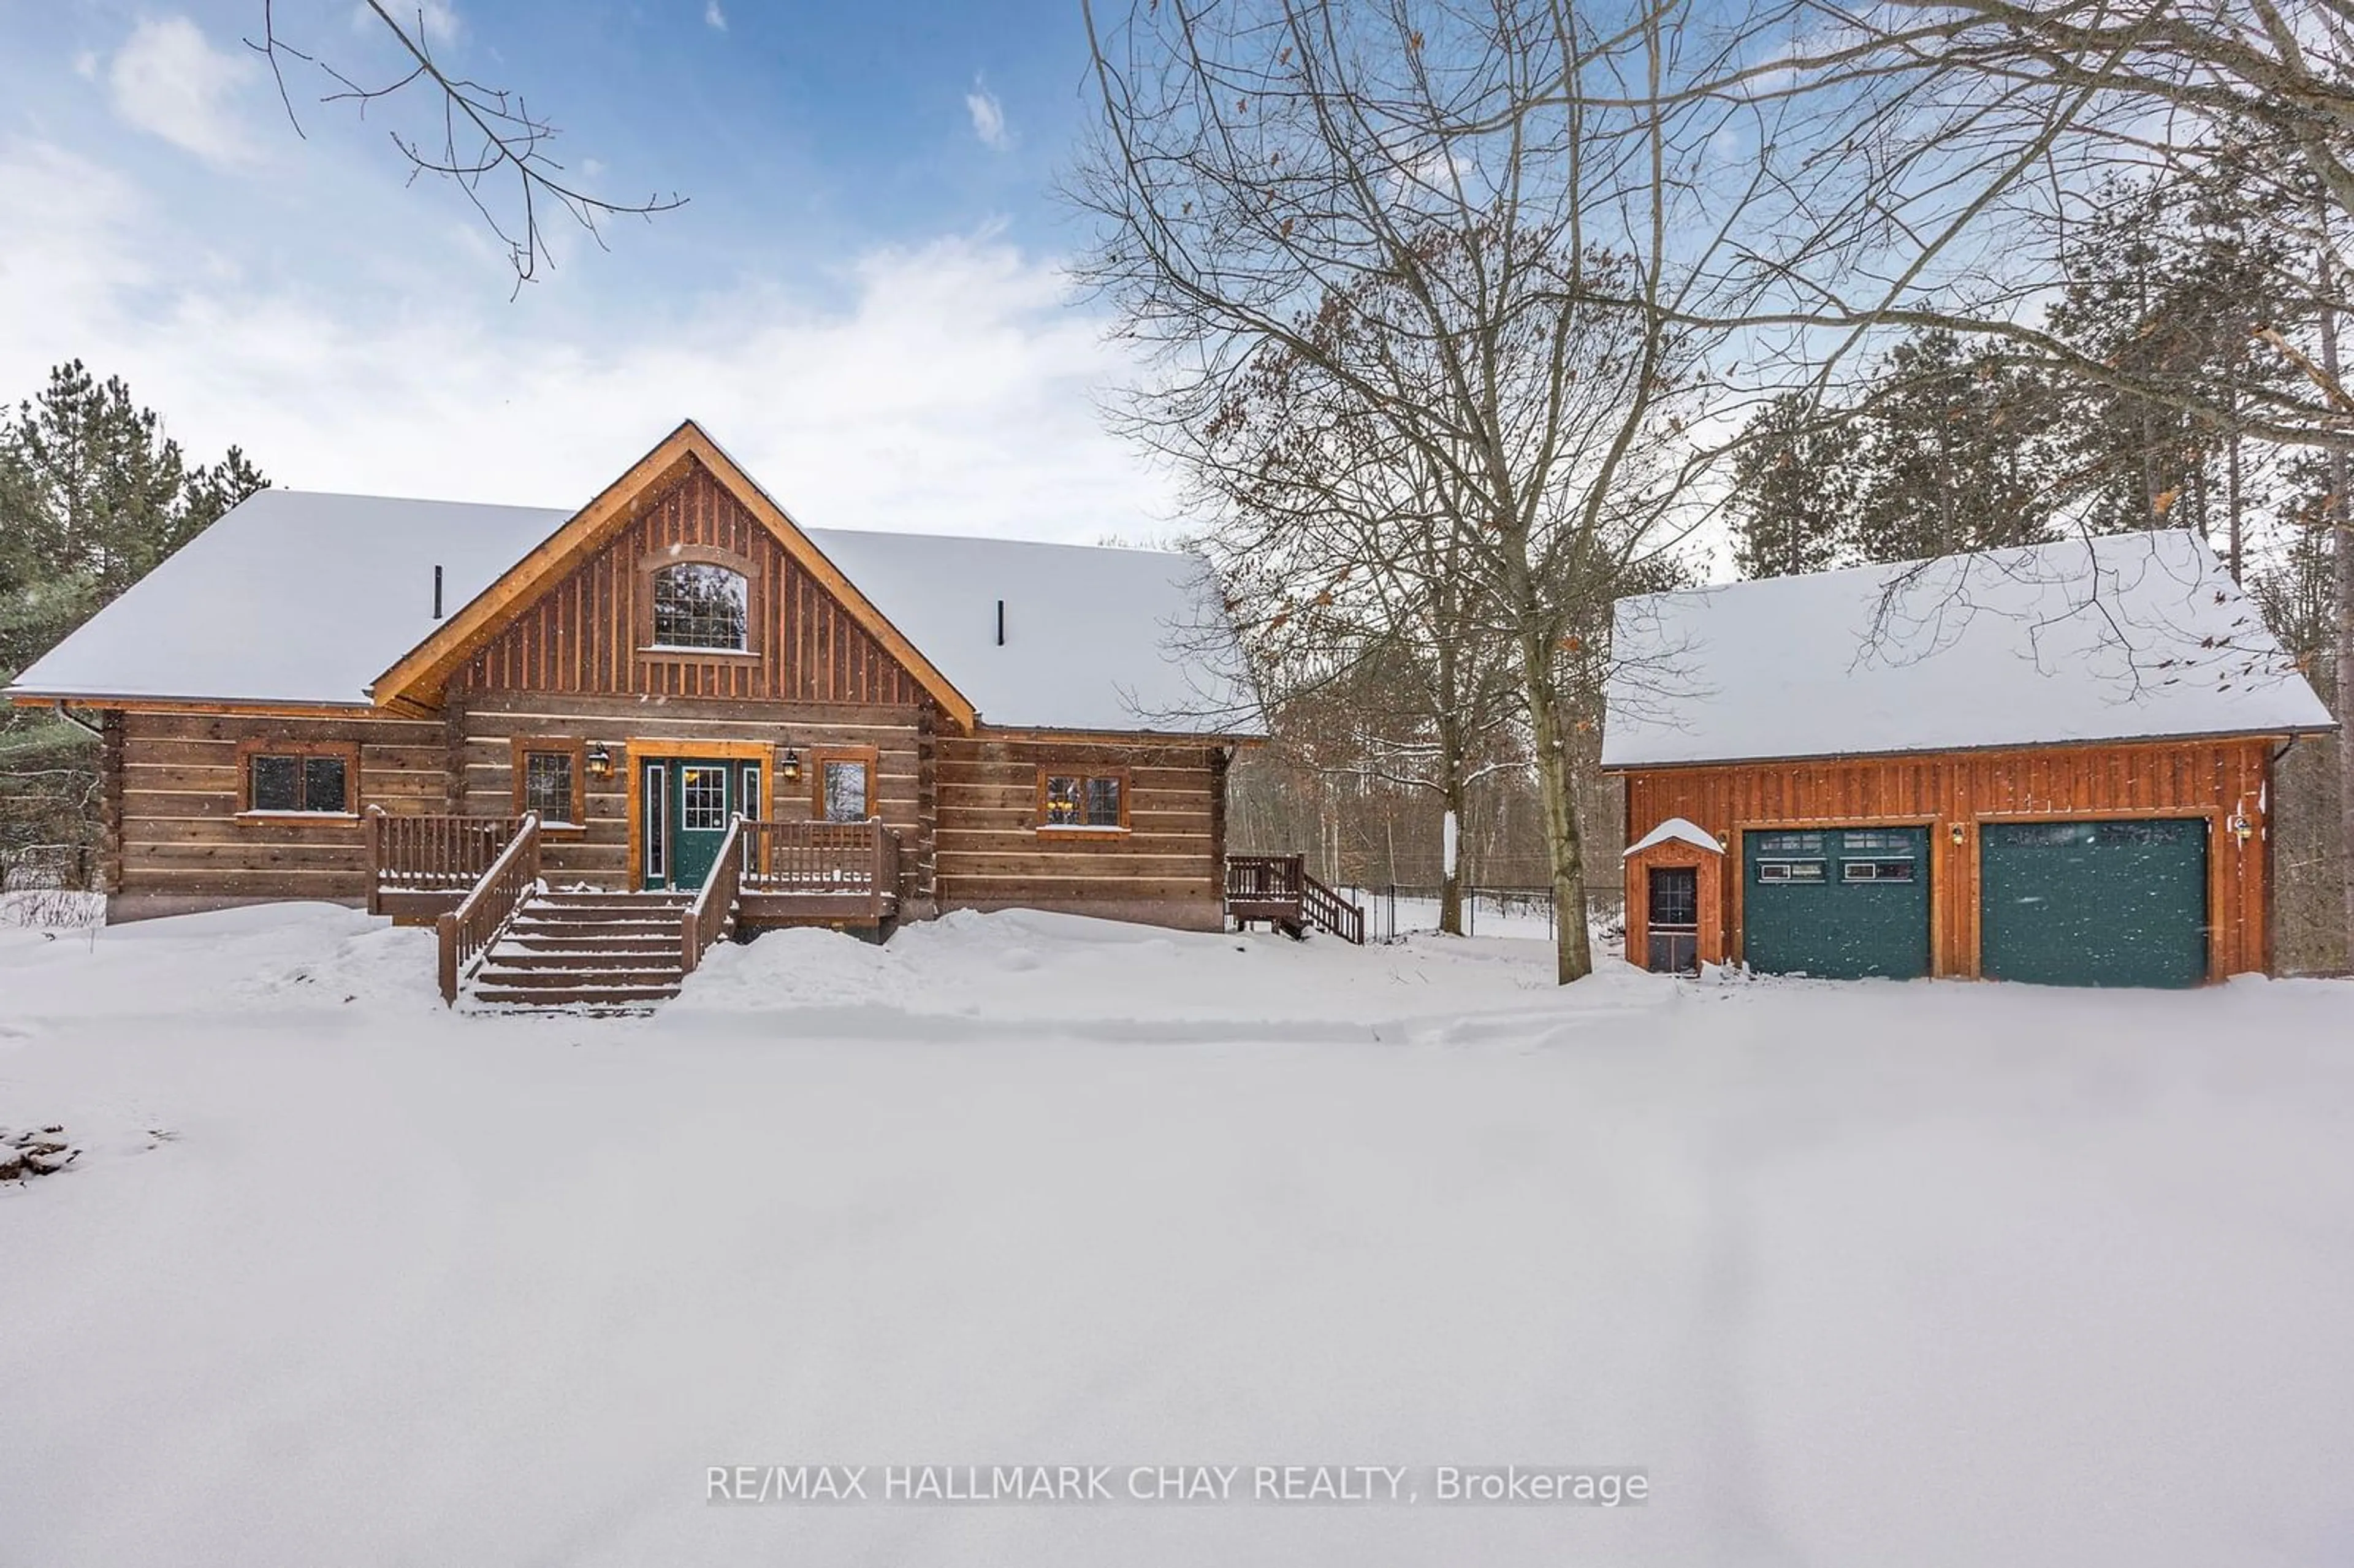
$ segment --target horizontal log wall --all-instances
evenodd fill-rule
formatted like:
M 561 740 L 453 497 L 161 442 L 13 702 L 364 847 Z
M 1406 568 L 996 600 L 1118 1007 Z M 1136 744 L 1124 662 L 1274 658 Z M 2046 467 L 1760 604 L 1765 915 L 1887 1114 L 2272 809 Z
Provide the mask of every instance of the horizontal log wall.
M 468 689 L 704 697 L 740 701 L 801 701 L 875 706 L 912 706 L 923 697 L 913 677 L 783 550 L 773 535 L 704 469 L 695 464 L 598 552 L 527 607 L 465 664 L 452 684 Z M 749 654 L 713 657 L 642 652 L 642 634 L 652 622 L 644 566 L 675 546 L 728 552 L 750 568 Z
M 359 746 L 358 804 L 403 812 L 446 810 L 447 778 L 441 723 L 364 715 L 326 718 L 127 712 L 107 717 L 108 869 L 112 916 L 122 918 L 249 900 L 323 899 L 356 904 L 366 900 L 368 865 L 365 826 L 356 819 L 328 818 L 313 822 L 239 815 L 239 745 L 244 741 L 302 743 L 351 742 Z
M 984 733 L 975 737 L 943 736 L 937 742 L 938 897 L 942 907 L 1041 907 L 1198 928 L 1217 928 L 1223 922 L 1218 804 L 1224 784 L 1217 748 L 1196 743 L 1087 744 Z M 1037 832 L 1037 779 L 1041 765 L 1085 772 L 1090 765 L 1128 768 L 1130 830 L 1123 834 L 1055 836 Z
M 1678 815 L 1728 841 L 1730 856 L 1740 855 L 1742 830 L 1776 826 L 1926 823 L 1931 825 L 1932 960 L 1935 975 L 1975 978 L 1980 962 L 1978 822 L 1989 819 L 2062 820 L 2137 815 L 2209 818 L 2211 972 L 2218 977 L 2268 969 L 2264 821 L 2271 740 L 2259 738 L 2213 742 L 2071 747 L 1836 761 L 1670 768 L 1631 772 L 1626 780 L 1629 842 Z M 1741 877 L 1728 866 L 1725 916 L 1729 956 L 1741 956 Z M 2260 833 L 2242 845 L 2224 827 L 2233 814 L 2255 821 Z M 1965 843 L 1951 842 L 1955 823 L 1963 824 Z
M 586 779 L 588 821 L 580 833 L 550 833 L 543 842 L 542 858 L 547 875 L 619 888 L 632 885 L 627 823 L 634 772 L 625 750 L 631 740 L 767 744 L 808 757 L 814 747 L 870 745 L 877 749 L 874 810 L 902 835 L 902 899 L 911 914 L 927 913 L 932 897 L 930 837 L 920 804 L 919 711 L 917 707 L 757 704 L 674 698 L 656 705 L 628 699 L 569 696 L 551 702 L 544 693 L 478 692 L 451 699 L 449 711 L 461 738 L 453 758 L 466 814 L 502 815 L 513 810 L 513 737 L 567 737 L 605 743 L 616 762 L 610 778 Z M 812 813 L 811 778 L 806 769 L 798 783 L 775 778 L 761 814 L 769 820 L 803 821 Z

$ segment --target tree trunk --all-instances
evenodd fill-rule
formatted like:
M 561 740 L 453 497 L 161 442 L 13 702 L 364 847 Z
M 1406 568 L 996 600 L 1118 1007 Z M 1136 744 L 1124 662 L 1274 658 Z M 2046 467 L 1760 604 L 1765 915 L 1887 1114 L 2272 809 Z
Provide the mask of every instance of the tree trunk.
M 1574 791 L 1575 779 L 1564 733 L 1564 704 L 1554 681 L 1552 643 L 1543 637 L 1523 633 L 1521 641 L 1554 910 L 1558 984 L 1567 984 L 1589 975 L 1592 969 L 1581 839 Z
M 1443 801 L 1441 879 L 1439 903 L 1439 929 L 1446 934 L 1463 936 L 1462 835 L 1465 799 L 1461 758 L 1450 751 L 1445 758 Z
M 2229 573 L 2235 584 L 2243 581 L 2243 499 L 2241 438 L 2235 430 L 2229 440 L 2227 454 Z
M 2336 700 L 2340 729 L 2337 739 L 2343 938 L 2346 965 L 2354 969 L 2354 527 L 2349 527 L 2349 464 L 2345 450 L 2334 449 L 2330 455 L 2333 574 L 2336 605 Z M 2340 384 L 2336 308 L 2329 301 L 2335 280 L 2326 256 L 2322 265 L 2320 341 L 2324 369 L 2333 386 Z

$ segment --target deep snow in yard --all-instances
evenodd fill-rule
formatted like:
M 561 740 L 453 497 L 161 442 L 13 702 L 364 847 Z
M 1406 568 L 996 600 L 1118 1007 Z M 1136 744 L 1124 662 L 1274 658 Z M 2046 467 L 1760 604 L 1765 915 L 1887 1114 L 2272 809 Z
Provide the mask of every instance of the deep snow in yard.
M 1560 992 L 1540 943 L 1483 938 L 1371 948 L 1166 933 L 1044 916 L 953 916 L 875 947 L 808 932 L 720 950 L 682 1000 L 649 1020 L 502 1019 L 447 1012 L 432 991 L 430 936 L 302 906 L 60 935 L 0 928 L 0 1127 L 62 1124 L 85 1153 L 65 1172 L 0 1191 L 0 1564 L 1188 1563 L 2260 1564 L 2345 1563 L 2354 1551 L 2354 985 L 2247 981 L 2190 994 L 2068 992 L 1999 986 L 1673 981 L 1618 967 Z M 1419 1503 L 750 1506 L 706 1501 L 711 1467 L 835 1465 L 1005 1466 L 1228 1466 L 1304 1465 L 1406 1467 Z M 1653 1491 L 1642 1508 L 1436 1505 L 1434 1466 L 1639 1467 Z

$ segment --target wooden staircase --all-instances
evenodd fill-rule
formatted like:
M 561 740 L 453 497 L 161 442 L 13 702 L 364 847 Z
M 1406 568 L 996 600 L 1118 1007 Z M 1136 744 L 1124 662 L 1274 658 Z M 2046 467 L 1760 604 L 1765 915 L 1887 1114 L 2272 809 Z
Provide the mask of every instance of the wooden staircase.
M 1305 871 L 1301 855 L 1236 855 L 1226 856 L 1225 905 L 1227 915 L 1245 929 L 1259 919 L 1295 939 L 1304 939 L 1310 927 L 1320 927 L 1350 943 L 1364 944 L 1363 910 Z
M 488 1012 L 581 1011 L 603 1012 L 645 1012 L 678 994 L 684 980 L 681 925 L 694 896 L 690 892 L 535 892 L 526 897 L 485 951 L 467 990 L 472 1003 Z

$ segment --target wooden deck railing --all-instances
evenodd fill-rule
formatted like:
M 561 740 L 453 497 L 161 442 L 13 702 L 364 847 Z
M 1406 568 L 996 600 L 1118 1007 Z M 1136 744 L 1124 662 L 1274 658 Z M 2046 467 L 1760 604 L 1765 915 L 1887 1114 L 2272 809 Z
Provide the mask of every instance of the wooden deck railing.
M 1228 903 L 1298 905 L 1300 901 L 1304 857 L 1294 855 L 1230 855 L 1226 858 L 1225 893 Z
M 746 858 L 748 821 L 741 815 L 735 817 L 700 889 L 682 917 L 681 951 L 682 974 L 693 974 L 706 951 L 721 938 L 737 903 Z
M 1356 945 L 1364 943 L 1363 907 L 1346 900 L 1315 877 L 1303 873 L 1301 880 L 1304 911 L 1309 920 L 1344 940 Z
M 742 871 L 741 890 L 745 895 L 769 897 L 818 895 L 863 899 L 875 920 L 895 912 L 901 850 L 896 832 L 874 820 L 863 822 L 765 821 L 746 823 L 747 847 Z
M 385 914 L 382 900 L 385 894 L 462 892 L 474 886 L 517 835 L 516 819 L 434 815 L 395 815 L 372 805 L 366 818 L 370 863 L 369 913 Z
M 1225 885 L 1226 912 L 1244 922 L 1263 919 L 1291 927 L 1315 925 L 1352 944 L 1363 945 L 1363 911 L 1304 870 L 1304 857 L 1298 855 L 1243 855 L 1226 856 Z
M 442 913 L 436 922 L 440 953 L 440 984 L 445 1003 L 454 1003 L 463 974 L 490 945 L 536 885 L 539 878 L 539 821 L 535 813 L 525 813 L 513 836 L 454 911 Z

